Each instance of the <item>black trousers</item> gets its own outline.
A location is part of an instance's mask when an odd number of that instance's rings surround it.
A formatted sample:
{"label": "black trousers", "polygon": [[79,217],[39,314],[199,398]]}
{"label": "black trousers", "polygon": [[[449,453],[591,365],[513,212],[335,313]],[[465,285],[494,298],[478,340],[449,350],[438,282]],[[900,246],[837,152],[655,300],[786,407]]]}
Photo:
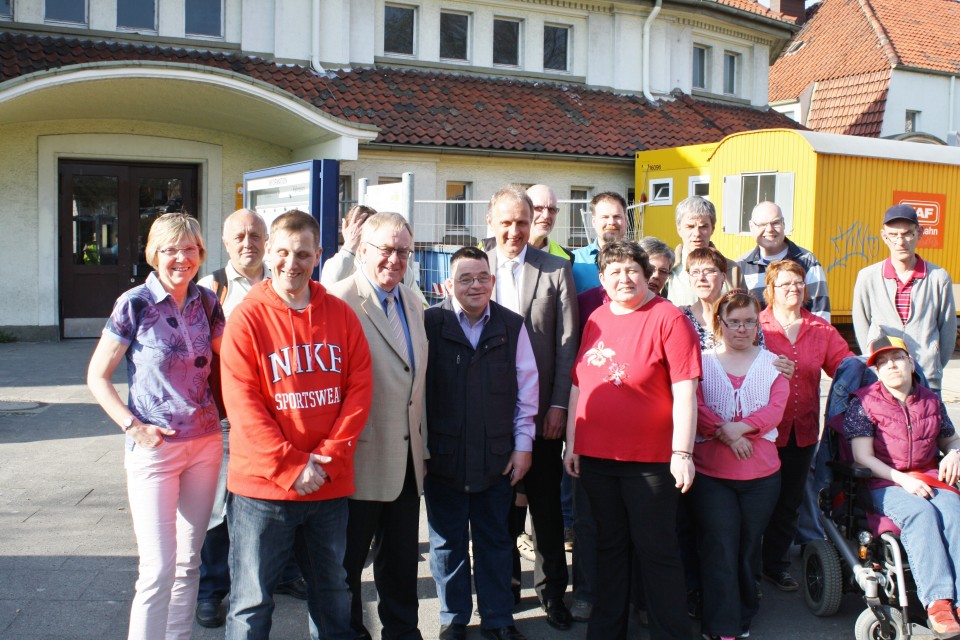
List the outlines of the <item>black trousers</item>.
{"label": "black trousers", "polygon": [[762,571],[769,575],[775,575],[790,568],[788,552],[796,534],[799,511],[803,500],[809,467],[816,450],[816,444],[805,447],[797,447],[794,432],[792,432],[785,446],[778,448],[781,464],[779,497],[763,536],[762,553]]}
{"label": "black trousers", "polygon": [[639,562],[642,583],[647,600],[651,640],[690,640],[691,627],[687,612],[683,569],[677,545],[676,528],[677,499],[680,493],[666,463],[625,462],[580,456],[580,480],[588,496],[597,525],[598,577],[595,592],[596,598],[587,632],[587,640],[626,640],[627,634],[631,547]]}
{"label": "black trousers", "polygon": [[391,502],[348,500],[349,512],[344,566],[351,595],[351,624],[359,639],[372,637],[363,624],[363,606],[361,598],[361,575],[372,543],[374,578],[379,598],[378,611],[382,626],[382,640],[422,640],[418,625],[418,591],[419,525],[420,502],[412,459],[408,453],[407,469],[403,486],[397,499]]}
{"label": "black trousers", "polygon": [[[548,439],[538,436],[533,442],[532,465],[523,480],[534,530],[535,543],[534,586],[540,601],[551,599],[562,599],[568,585],[568,574],[564,547],[563,522],[560,498],[560,486],[562,475],[562,463],[563,439]],[[522,532],[524,516],[522,509],[515,507],[511,523],[511,535],[514,540]],[[520,560],[518,552],[514,544],[513,583],[516,589],[520,584]]]}

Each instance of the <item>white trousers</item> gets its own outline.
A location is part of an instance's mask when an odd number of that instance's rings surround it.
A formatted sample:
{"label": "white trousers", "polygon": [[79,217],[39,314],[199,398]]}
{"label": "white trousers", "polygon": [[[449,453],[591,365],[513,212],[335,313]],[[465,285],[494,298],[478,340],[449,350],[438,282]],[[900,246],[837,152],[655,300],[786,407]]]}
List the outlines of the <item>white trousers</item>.
{"label": "white trousers", "polygon": [[139,575],[130,615],[128,640],[189,640],[192,633],[193,614],[198,590],[200,553],[213,505],[222,455],[221,435],[219,430],[206,436],[181,442],[165,441],[154,449],[139,447],[129,437],[124,445],[128,495],[139,554]]}

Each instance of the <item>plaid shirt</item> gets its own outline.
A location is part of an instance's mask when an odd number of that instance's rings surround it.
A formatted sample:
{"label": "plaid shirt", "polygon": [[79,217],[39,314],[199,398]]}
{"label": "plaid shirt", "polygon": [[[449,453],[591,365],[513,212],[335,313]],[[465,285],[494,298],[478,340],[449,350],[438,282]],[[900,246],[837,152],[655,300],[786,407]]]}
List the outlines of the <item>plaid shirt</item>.
{"label": "plaid shirt", "polygon": [[884,278],[896,281],[896,289],[895,302],[898,315],[905,326],[909,319],[911,304],[911,294],[916,280],[926,277],[927,274],[926,263],[917,255],[917,261],[914,268],[906,282],[901,281],[889,258],[884,261],[882,269],[882,274]]}
{"label": "plaid shirt", "polygon": [[[830,323],[830,305],[827,287],[826,273],[814,255],[809,251],[797,245],[788,239],[785,239],[787,250],[785,259],[795,262],[803,267],[806,272],[805,282],[808,299],[804,304],[804,308]],[[766,306],[763,297],[765,285],[765,273],[768,262],[761,258],[760,248],[756,247],[738,260],[748,291],[759,300],[762,308]]]}

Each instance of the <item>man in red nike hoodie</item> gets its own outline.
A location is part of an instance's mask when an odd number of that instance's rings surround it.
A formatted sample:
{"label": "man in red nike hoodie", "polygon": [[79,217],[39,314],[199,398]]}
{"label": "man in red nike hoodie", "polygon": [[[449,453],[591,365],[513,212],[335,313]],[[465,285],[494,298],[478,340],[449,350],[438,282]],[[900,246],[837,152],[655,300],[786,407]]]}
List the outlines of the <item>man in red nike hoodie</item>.
{"label": "man in red nike hoodie", "polygon": [[354,454],[357,439],[369,415],[373,388],[369,347],[354,311],[310,278],[320,259],[319,226],[309,214],[291,210],[274,220],[266,247],[274,278],[256,285],[231,314],[221,349],[224,400],[231,425],[227,516],[231,539],[230,570],[233,583],[225,638],[232,640],[268,639],[270,633],[274,591],[291,547],[305,571],[312,636],[326,639],[352,638],[346,577],[342,564],[346,541],[347,497],[354,492]]}

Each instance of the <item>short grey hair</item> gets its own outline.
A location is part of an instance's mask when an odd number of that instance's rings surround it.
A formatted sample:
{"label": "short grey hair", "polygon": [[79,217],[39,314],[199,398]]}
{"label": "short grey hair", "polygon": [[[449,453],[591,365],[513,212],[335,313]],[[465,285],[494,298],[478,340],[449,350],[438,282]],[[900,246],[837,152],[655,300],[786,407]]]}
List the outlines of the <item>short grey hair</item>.
{"label": "short grey hair", "polygon": [[649,256],[664,255],[672,265],[675,260],[675,255],[672,249],[664,242],[658,238],[653,236],[646,236],[638,242],[643,251]]}
{"label": "short grey hair", "polygon": [[407,219],[399,213],[386,211],[382,211],[372,215],[363,223],[361,237],[365,241],[381,227],[387,227],[397,231],[407,230],[413,238],[413,230]]}
{"label": "short grey hair", "polygon": [[533,215],[533,204],[531,199],[525,190],[520,186],[516,184],[508,184],[497,191],[491,198],[488,205],[487,215],[492,216],[495,208],[501,200],[505,200],[523,204],[527,211],[532,222]]}
{"label": "short grey hair", "polygon": [[700,196],[690,196],[679,203],[676,208],[675,224],[678,228],[686,215],[691,215],[697,218],[709,218],[712,226],[716,228],[716,211],[714,205],[708,200]]}

